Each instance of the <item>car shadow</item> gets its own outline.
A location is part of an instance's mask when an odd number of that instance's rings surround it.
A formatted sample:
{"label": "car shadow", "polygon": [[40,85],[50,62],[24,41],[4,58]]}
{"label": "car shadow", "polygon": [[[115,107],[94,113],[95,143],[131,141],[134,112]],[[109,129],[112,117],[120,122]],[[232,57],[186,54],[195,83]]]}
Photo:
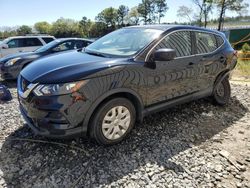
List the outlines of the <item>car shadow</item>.
{"label": "car shadow", "polygon": [[7,80],[1,80],[0,78],[0,84],[2,84],[9,88],[9,89],[16,88],[17,88],[17,80],[11,80],[5,81]]}
{"label": "car shadow", "polygon": [[[195,145],[199,145],[231,126],[238,120],[243,117],[248,110],[236,97],[232,97],[229,105],[222,107],[212,105],[210,101],[204,99],[178,106],[156,114],[146,117],[142,123],[136,125],[129,137],[119,144],[107,147],[98,145],[86,139],[64,140],[51,140],[38,136],[34,136],[30,129],[26,126],[21,127],[6,138],[2,145],[0,156],[0,168],[3,174],[2,175],[8,187],[18,186],[23,187],[31,186],[35,184],[42,187],[68,187],[74,184],[76,187],[97,186],[107,185],[122,179],[124,176],[134,174],[141,168],[148,170],[154,165],[158,166],[159,170],[171,171],[175,174],[186,172],[184,167],[170,160],[172,158]],[[152,178],[151,176],[141,176],[141,181],[150,182]],[[34,142],[32,140],[41,140],[45,143]],[[12,138],[21,138],[30,140],[16,140]],[[71,146],[66,147],[59,144],[66,144]]]}

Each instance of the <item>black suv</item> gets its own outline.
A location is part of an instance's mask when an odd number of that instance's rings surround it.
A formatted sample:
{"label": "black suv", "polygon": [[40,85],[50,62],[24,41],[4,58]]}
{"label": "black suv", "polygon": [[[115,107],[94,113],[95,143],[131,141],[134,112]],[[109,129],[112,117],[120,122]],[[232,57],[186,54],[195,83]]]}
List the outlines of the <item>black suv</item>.
{"label": "black suv", "polygon": [[142,121],[143,117],[153,112],[159,111],[171,106],[211,95],[217,103],[221,105],[228,103],[230,96],[230,88],[228,77],[231,70],[235,67],[237,59],[234,51],[222,33],[200,28],[188,26],[153,25],[151,26],[139,26],[127,27],[113,32],[99,39],[81,51],[77,51],[56,55],[38,60],[26,67],[21,73],[18,80],[18,91],[21,111],[24,118],[35,133],[46,136],[60,138],[88,135],[101,144],[114,144],[125,138],[134,126],[136,120]]}

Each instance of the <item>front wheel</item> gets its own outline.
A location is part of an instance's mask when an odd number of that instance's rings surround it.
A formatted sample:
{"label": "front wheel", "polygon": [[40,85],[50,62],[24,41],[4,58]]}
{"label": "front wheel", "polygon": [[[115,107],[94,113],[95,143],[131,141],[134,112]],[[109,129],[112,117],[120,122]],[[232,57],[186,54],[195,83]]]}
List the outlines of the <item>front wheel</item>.
{"label": "front wheel", "polygon": [[123,98],[114,98],[101,105],[94,115],[90,127],[90,133],[91,137],[95,139],[99,144],[108,145],[115,144],[119,142],[124,139],[134,126],[136,113],[134,105],[127,99]]}
{"label": "front wheel", "polygon": [[215,102],[220,105],[224,105],[228,104],[230,99],[231,93],[231,89],[230,84],[228,78],[226,78],[224,79],[216,85],[214,89],[213,96]]}

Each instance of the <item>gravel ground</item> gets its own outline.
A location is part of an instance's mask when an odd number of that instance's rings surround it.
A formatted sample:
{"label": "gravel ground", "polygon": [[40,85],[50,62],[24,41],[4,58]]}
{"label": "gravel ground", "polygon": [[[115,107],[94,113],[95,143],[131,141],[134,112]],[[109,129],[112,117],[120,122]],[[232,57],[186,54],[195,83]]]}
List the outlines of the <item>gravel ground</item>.
{"label": "gravel ground", "polygon": [[120,144],[109,147],[99,146],[85,139],[67,140],[50,140],[39,136],[35,136],[25,124],[19,113],[16,92],[15,83],[8,83],[14,98],[10,103],[0,103],[0,144],[1,148],[0,159],[0,187],[128,187],[227,187],[250,187],[250,85],[238,83],[232,83],[232,97],[229,105],[225,107],[214,106],[207,98],[179,106],[147,117],[141,124],[137,124],[128,138]]}

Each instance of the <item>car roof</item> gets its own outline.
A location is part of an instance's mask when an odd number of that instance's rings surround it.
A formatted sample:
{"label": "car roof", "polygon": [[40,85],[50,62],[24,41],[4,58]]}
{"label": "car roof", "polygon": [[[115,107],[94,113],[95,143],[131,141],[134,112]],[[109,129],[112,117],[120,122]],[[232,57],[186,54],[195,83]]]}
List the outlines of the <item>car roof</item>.
{"label": "car roof", "polygon": [[38,37],[47,38],[56,38],[54,36],[46,35],[29,35],[27,36],[18,36],[8,37],[9,39],[22,38],[34,38]]}
{"label": "car roof", "polygon": [[195,26],[185,25],[180,25],[164,24],[157,24],[153,25],[140,25],[125,27],[128,28],[136,28],[149,29],[153,29],[160,30],[164,32],[170,30],[170,29],[172,30],[177,29],[175,30],[181,29],[196,30],[200,31],[213,32],[221,35],[222,33],[218,31],[204,28]]}
{"label": "car roof", "polygon": [[83,38],[58,38],[55,40],[61,41],[59,42],[70,40],[79,40],[92,42],[94,41],[89,39]]}

